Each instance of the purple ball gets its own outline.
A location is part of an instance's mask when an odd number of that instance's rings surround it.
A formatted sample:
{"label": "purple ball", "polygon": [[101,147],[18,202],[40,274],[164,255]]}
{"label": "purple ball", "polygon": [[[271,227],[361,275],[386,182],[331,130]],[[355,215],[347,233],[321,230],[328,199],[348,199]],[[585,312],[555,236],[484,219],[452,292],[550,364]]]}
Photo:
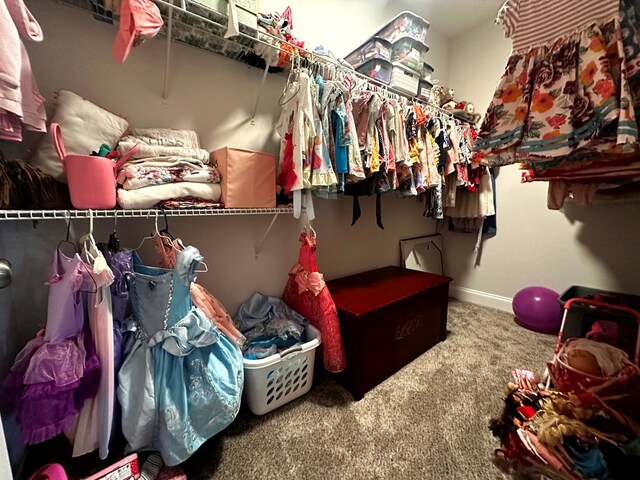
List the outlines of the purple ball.
{"label": "purple ball", "polygon": [[563,314],[562,307],[558,301],[559,294],[547,288],[538,286],[523,288],[513,297],[512,306],[516,321],[519,325],[531,330],[542,333],[557,334],[560,328]]}

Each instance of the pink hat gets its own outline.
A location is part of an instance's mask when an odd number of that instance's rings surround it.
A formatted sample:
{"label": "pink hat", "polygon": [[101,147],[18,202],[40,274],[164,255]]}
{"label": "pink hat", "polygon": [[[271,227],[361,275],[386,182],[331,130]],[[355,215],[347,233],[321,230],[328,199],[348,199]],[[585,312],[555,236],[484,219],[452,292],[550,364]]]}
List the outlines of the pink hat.
{"label": "pink hat", "polygon": [[124,63],[132,47],[141,45],[144,41],[155,36],[160,30],[163,25],[163,21],[159,10],[155,3],[150,0],[122,0],[120,10],[120,28],[116,36],[113,47],[113,54],[117,63]]}

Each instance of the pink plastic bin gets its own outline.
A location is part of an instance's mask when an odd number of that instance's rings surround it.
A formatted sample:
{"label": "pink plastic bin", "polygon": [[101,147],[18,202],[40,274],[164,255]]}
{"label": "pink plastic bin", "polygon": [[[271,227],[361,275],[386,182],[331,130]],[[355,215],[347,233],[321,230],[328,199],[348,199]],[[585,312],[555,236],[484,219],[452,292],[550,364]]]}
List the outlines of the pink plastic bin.
{"label": "pink plastic bin", "polygon": [[62,163],[67,178],[72,206],[78,209],[113,209],[116,205],[116,177],[117,169],[125,162],[139,149],[137,145],[125,155],[119,159],[117,163],[108,158],[88,155],[67,155],[65,149],[60,125],[56,123],[51,123],[50,130],[57,153]]}

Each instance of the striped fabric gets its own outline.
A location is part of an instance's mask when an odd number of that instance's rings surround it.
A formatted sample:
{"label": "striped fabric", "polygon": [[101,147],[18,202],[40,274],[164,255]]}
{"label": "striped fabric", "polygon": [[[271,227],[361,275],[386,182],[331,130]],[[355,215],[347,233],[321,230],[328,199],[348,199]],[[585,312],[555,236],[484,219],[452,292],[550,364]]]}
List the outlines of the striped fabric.
{"label": "striped fabric", "polygon": [[552,42],[564,35],[579,29],[583,29],[589,25],[602,19],[612,18],[619,12],[620,0],[508,0],[499,13],[498,20],[502,22],[507,36],[513,40],[513,51],[519,51],[526,50],[533,46]]}

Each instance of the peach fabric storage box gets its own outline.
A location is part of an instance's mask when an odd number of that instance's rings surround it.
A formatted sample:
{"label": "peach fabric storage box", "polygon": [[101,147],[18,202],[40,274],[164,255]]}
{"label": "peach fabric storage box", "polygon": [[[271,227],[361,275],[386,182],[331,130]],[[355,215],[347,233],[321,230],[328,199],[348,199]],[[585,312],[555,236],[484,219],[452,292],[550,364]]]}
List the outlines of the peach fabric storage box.
{"label": "peach fabric storage box", "polygon": [[216,163],[221,175],[221,188],[222,192],[221,201],[226,208],[276,208],[276,156],[267,153],[228,147],[223,147],[210,153],[211,162]]}

